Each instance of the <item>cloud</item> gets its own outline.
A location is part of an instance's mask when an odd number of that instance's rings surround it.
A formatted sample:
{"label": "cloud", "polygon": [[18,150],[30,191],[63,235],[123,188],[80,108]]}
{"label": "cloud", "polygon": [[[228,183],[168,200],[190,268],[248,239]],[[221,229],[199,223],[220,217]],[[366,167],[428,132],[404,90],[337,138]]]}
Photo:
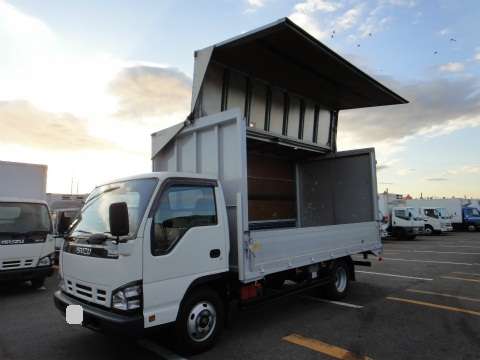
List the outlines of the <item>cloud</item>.
{"label": "cloud", "polygon": [[369,16],[364,23],[361,24],[358,28],[358,29],[360,33],[360,37],[364,38],[370,35],[371,34],[378,33],[383,30],[386,26],[387,24],[391,22],[391,17],[384,17],[380,19],[376,19],[378,18],[374,16]]}
{"label": "cloud", "polygon": [[448,72],[453,73],[458,72],[462,72],[464,69],[465,68],[463,63],[457,62],[452,62],[439,66],[439,70],[442,72]]}
{"label": "cloud", "polygon": [[312,13],[317,11],[322,12],[333,12],[337,10],[342,7],[341,3],[331,1],[323,0],[306,0],[305,2],[299,3],[294,6],[294,10],[297,12],[306,13]]}
{"label": "cloud", "polygon": [[439,177],[435,177],[433,178],[428,178],[424,179],[427,181],[436,182],[448,181],[448,179],[447,178]]}
{"label": "cloud", "polygon": [[86,122],[68,113],[54,113],[43,111],[35,107],[26,101],[0,101],[0,116],[2,127],[0,134],[0,144],[11,144],[46,150],[65,150],[69,151],[94,149],[99,150],[110,148],[116,148],[116,146],[105,140],[93,136],[89,134]]}
{"label": "cloud", "polygon": [[378,143],[385,144],[385,150],[390,151],[392,147],[401,147],[403,142],[416,135],[426,135],[430,136],[441,135],[463,128],[480,126],[480,83],[474,78],[448,79],[444,78],[406,84],[399,83],[387,77],[381,77],[380,81],[406,98],[411,103],[399,105],[352,110],[340,112],[339,127],[339,145],[346,141],[351,145]]}
{"label": "cloud", "polygon": [[416,6],[416,0],[380,0],[380,3],[383,3],[388,4],[393,6],[412,7]]}
{"label": "cloud", "polygon": [[245,11],[245,13],[250,13],[254,12],[260,8],[264,7],[267,0],[246,0],[248,7]]}
{"label": "cloud", "polygon": [[335,23],[335,27],[336,29],[345,30],[349,29],[356,25],[359,19],[362,14],[363,9],[363,5],[359,5],[353,8],[352,8],[347,11],[342,15],[336,19]]}
{"label": "cloud", "polygon": [[480,52],[477,52],[474,57],[475,60],[480,61]]}
{"label": "cloud", "polygon": [[[326,39],[329,35],[329,31],[326,27],[331,28],[334,22],[327,20],[323,14],[335,12],[343,6],[341,3],[327,0],[305,0],[305,1],[298,3],[294,6],[293,12],[289,15],[289,19],[294,22],[308,32],[317,39],[322,40]],[[322,13],[322,22],[314,16],[318,13]],[[329,25],[325,25],[329,22]]]}
{"label": "cloud", "polygon": [[450,33],[450,29],[449,28],[445,28],[441,30],[438,33],[439,35],[444,36]]}
{"label": "cloud", "polygon": [[449,170],[445,174],[451,175],[455,175],[474,174],[480,174],[480,165],[472,164],[468,165],[465,165],[455,169]]}
{"label": "cloud", "polygon": [[309,14],[301,12],[293,12],[288,18],[309,33],[314,37],[320,40],[322,40],[328,37],[328,31],[322,30],[318,22]]}
{"label": "cloud", "polygon": [[158,117],[170,114],[182,112],[186,115],[189,110],[191,91],[191,80],[183,73],[173,68],[166,68],[151,66],[134,66],[123,69],[109,85],[109,89],[112,94],[117,97],[119,104],[119,109],[116,115],[125,118],[140,119],[144,117]]}

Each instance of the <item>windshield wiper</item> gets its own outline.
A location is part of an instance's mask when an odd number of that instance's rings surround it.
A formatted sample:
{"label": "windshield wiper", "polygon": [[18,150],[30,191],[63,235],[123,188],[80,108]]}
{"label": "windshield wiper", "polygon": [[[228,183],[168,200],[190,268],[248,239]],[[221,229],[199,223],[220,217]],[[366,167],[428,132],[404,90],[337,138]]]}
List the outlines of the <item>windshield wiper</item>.
{"label": "windshield wiper", "polygon": [[77,232],[87,234],[92,234],[92,232],[83,230],[74,230],[74,232]]}

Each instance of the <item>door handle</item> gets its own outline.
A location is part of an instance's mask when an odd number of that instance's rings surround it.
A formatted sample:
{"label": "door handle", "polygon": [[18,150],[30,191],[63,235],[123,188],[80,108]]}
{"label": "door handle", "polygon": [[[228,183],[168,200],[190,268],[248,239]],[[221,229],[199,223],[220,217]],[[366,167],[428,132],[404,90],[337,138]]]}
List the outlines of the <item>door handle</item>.
{"label": "door handle", "polygon": [[210,250],[210,257],[213,258],[217,258],[219,257],[221,253],[220,249],[214,249]]}

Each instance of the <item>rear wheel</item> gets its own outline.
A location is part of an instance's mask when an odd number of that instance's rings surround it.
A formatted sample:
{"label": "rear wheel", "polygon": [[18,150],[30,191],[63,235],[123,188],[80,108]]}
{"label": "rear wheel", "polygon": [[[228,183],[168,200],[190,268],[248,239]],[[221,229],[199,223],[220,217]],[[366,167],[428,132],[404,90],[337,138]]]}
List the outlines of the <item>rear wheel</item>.
{"label": "rear wheel", "polygon": [[45,278],[33,278],[35,279],[31,279],[31,283],[33,288],[36,289],[38,289],[44,286]]}
{"label": "rear wheel", "polygon": [[335,262],[331,271],[331,272],[334,277],[334,282],[330,283],[325,288],[325,294],[327,298],[334,300],[339,300],[345,298],[348,292],[350,284],[349,268],[347,263],[344,261],[338,261],[340,262]]}
{"label": "rear wheel", "polygon": [[194,291],[184,302],[181,307],[175,326],[177,345],[177,349],[180,353],[187,354],[193,354],[202,352],[211,348],[215,343],[223,328],[224,322],[224,307],[221,299],[215,291],[206,288]]}

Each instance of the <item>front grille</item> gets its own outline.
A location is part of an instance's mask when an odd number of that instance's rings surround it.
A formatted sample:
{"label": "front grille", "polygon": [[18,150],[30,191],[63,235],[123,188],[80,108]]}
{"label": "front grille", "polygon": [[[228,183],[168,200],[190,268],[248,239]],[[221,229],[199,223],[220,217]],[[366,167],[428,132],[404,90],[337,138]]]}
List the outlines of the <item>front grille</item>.
{"label": "front grille", "polygon": [[66,292],[80,299],[106,306],[108,306],[107,300],[108,298],[107,294],[107,290],[99,287],[94,286],[71,279],[65,279],[65,288]]}
{"label": "front grille", "polygon": [[33,259],[17,259],[13,260],[5,260],[0,263],[0,269],[5,270],[21,268],[27,267],[31,267],[33,264]]}

